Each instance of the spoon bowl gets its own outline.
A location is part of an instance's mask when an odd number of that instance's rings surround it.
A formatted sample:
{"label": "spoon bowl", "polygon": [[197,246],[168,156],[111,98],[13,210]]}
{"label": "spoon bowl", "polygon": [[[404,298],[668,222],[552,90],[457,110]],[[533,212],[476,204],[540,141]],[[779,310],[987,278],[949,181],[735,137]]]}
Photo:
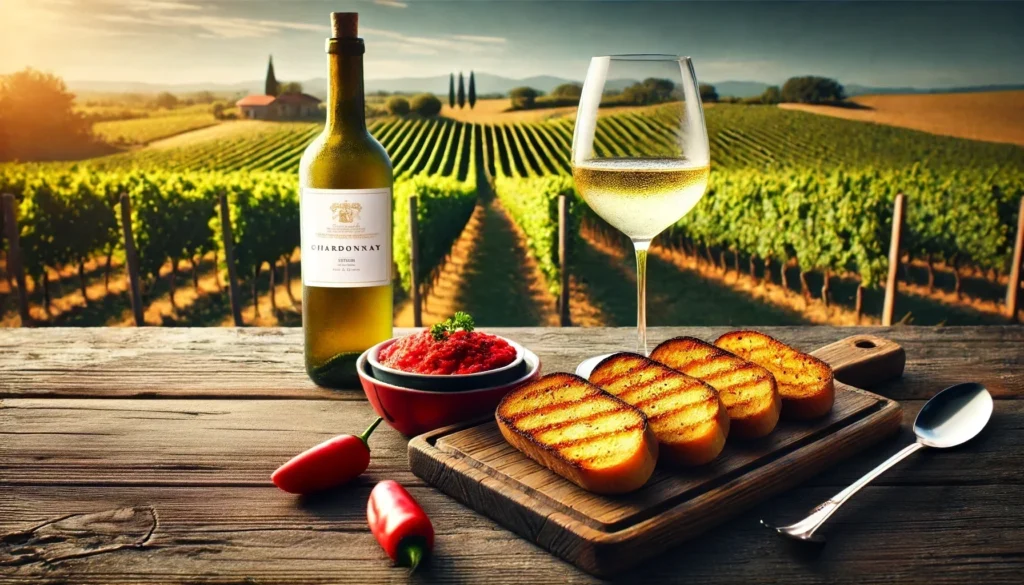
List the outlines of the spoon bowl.
{"label": "spoon bowl", "polygon": [[916,418],[913,428],[919,442],[932,448],[949,448],[958,446],[977,436],[989,422],[993,409],[993,400],[986,388],[980,384],[971,382],[954,385],[938,393],[924,405]]}

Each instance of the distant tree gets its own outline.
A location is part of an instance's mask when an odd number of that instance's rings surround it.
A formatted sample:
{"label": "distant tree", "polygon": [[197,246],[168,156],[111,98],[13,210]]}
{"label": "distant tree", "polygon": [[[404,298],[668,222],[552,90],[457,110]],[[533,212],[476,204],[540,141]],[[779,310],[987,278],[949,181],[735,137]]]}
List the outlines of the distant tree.
{"label": "distant tree", "polygon": [[474,73],[472,70],[469,78],[468,95],[468,102],[471,109],[473,109],[477,100],[475,85],[475,80]]}
{"label": "distant tree", "polygon": [[202,103],[211,104],[216,101],[216,96],[212,92],[203,90],[195,93],[193,99],[195,103]]}
{"label": "distant tree", "polygon": [[466,101],[466,94],[465,89],[464,78],[462,72],[460,72],[458,79],[457,102],[460,109],[464,108]]}
{"label": "distant tree", "polygon": [[303,87],[301,83],[292,81],[294,82],[285,82],[279,85],[279,91],[281,94],[286,93],[303,93]]}
{"label": "distant tree", "polygon": [[6,76],[0,76],[0,160],[47,160],[65,158],[82,154],[96,144],[91,131],[91,123],[74,109],[75,94],[69,92],[61,78],[29,68]]}
{"label": "distant tree", "polygon": [[582,93],[582,84],[574,82],[565,83],[558,86],[553,89],[550,95],[557,98],[574,99],[579,99]]}
{"label": "distant tree", "polygon": [[410,111],[410,104],[408,100],[401,96],[392,96],[386,101],[385,106],[386,111],[393,115],[406,116]]}
{"label": "distant tree", "polygon": [[777,86],[770,86],[764,90],[760,97],[760,102],[763,104],[779,104],[782,100],[782,96],[780,88]]}
{"label": "distant tree", "polygon": [[441,112],[442,105],[441,101],[433,94],[420,94],[413,97],[410,103],[410,107],[413,112],[425,117],[432,117],[437,115]]}
{"label": "distant tree", "polygon": [[169,92],[161,92],[154,98],[153,105],[159,108],[166,108],[168,109],[173,108],[178,105],[178,98]]}
{"label": "distant tree", "polygon": [[717,102],[719,99],[716,89],[712,84],[700,83],[699,86],[699,92],[701,101],[707,103]]}
{"label": "distant tree", "polygon": [[211,111],[214,118],[219,120],[223,119],[225,108],[225,104],[222,102],[214,102],[211,108]]}
{"label": "distant tree", "polygon": [[833,79],[815,76],[792,77],[783,84],[780,94],[781,101],[789,102],[819,104],[839,102],[846,98],[843,86]]}
{"label": "distant tree", "polygon": [[272,59],[271,55],[268,60],[268,66],[265,83],[265,95],[272,95],[274,96],[279,95],[280,91],[279,85],[275,75]]}
{"label": "distant tree", "polygon": [[675,97],[675,84],[669,79],[649,78],[640,83],[636,83],[624,89],[617,100],[621,103],[636,105],[643,105],[660,103],[668,101]]}
{"label": "distant tree", "polygon": [[449,88],[449,106],[454,109],[456,101],[454,75],[453,73],[450,73]]}
{"label": "distant tree", "polygon": [[536,98],[540,96],[540,91],[529,87],[518,87],[510,90],[509,95],[511,99],[513,109],[531,109],[535,104]]}

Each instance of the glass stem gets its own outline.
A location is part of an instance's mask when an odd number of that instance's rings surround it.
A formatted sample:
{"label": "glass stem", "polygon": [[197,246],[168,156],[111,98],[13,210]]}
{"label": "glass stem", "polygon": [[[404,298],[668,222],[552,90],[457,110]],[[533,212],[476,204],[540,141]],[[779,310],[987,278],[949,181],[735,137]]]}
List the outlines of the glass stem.
{"label": "glass stem", "polygon": [[650,240],[633,240],[636,258],[637,268],[637,331],[638,335],[637,342],[637,353],[645,356],[649,355],[647,346],[646,329],[646,279],[647,257],[650,244]]}

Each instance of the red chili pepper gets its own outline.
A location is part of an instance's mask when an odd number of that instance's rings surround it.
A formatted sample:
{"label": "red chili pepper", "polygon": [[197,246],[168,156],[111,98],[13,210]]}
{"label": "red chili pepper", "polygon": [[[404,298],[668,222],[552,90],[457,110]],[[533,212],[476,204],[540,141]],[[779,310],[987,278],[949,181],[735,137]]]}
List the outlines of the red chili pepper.
{"label": "red chili pepper", "polygon": [[275,471],[271,476],[272,482],[281,489],[289,493],[306,494],[341,485],[350,481],[364,472],[369,465],[370,453],[367,439],[382,420],[378,417],[362,435],[340,435],[315,446],[294,457]]}
{"label": "red chili pepper", "polygon": [[411,495],[398,482],[386,480],[376,484],[369,497],[367,512],[368,523],[372,533],[390,558],[398,564],[410,566],[413,571],[425,556],[432,550],[434,542],[434,531],[430,519]]}

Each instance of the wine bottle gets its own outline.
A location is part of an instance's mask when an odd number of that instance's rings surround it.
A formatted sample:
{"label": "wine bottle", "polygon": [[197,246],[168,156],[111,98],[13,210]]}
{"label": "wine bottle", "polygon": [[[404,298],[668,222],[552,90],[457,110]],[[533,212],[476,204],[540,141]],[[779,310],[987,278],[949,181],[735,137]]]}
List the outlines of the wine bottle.
{"label": "wine bottle", "polygon": [[333,388],[358,387],[355,365],[357,357],[369,347],[392,336],[393,302],[392,277],[392,165],[384,148],[366,129],[364,106],[363,71],[364,41],[357,36],[358,15],[354,13],[331,13],[332,37],[325,42],[329,65],[329,83],[325,130],[306,148],[299,165],[302,285],[303,289],[302,314],[305,363],[308,375],[318,385]]}

